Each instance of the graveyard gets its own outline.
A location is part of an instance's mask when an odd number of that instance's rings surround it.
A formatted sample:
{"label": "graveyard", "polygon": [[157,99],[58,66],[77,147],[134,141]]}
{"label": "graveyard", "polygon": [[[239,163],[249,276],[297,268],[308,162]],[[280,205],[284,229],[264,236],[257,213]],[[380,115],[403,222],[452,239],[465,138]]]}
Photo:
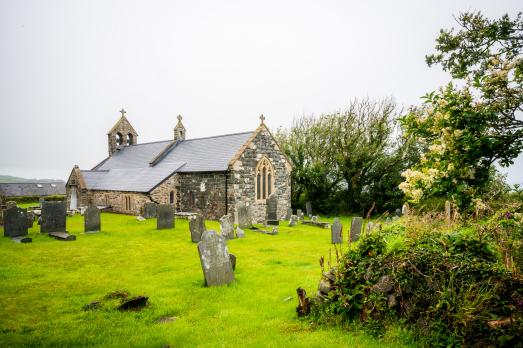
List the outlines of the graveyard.
{"label": "graveyard", "polygon": [[[405,346],[405,337],[399,338],[395,332],[379,340],[362,332],[344,332],[339,328],[311,328],[308,323],[298,319],[295,312],[298,287],[316,288],[320,273],[318,259],[323,255],[327,260],[332,249],[330,230],[301,224],[289,228],[287,222],[280,223],[278,235],[267,235],[246,229],[244,237],[227,241],[229,252],[237,256],[234,282],[218,287],[206,287],[198,255],[197,244],[192,243],[188,220],[176,219],[174,228],[157,230],[156,219],[139,221],[133,216],[102,212],[100,233],[84,233],[84,217],[78,214],[67,218],[67,231],[76,236],[76,241],[59,241],[44,235],[36,222],[28,232],[33,241],[26,244],[13,243],[9,238],[0,238],[0,271],[2,282],[0,289],[0,305],[5,319],[0,337],[0,346],[30,346],[41,347],[64,346],[178,346],[279,346],[316,347],[320,345],[341,346],[352,344],[362,347],[376,346],[384,342],[389,346]],[[150,298],[147,306],[139,311],[121,312],[115,308],[115,302],[103,300],[108,294],[120,290]],[[207,229],[221,230],[218,221],[206,221]],[[102,301],[99,308],[88,310],[83,308],[94,301]],[[350,226],[350,218],[340,219],[345,226]]]}

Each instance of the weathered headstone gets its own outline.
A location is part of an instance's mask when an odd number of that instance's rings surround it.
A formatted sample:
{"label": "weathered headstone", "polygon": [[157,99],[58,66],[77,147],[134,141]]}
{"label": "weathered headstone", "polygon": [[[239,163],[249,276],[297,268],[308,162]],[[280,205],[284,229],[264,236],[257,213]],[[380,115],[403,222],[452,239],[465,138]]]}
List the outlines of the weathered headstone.
{"label": "weathered headstone", "polygon": [[274,226],[276,227],[273,227],[271,233],[269,234],[276,235],[277,235],[279,231],[279,230],[278,226]]}
{"label": "weathered headstone", "polygon": [[293,215],[293,211],[291,207],[290,206],[287,210],[286,216],[286,220],[290,220],[291,216]]}
{"label": "weathered headstone", "polygon": [[333,223],[331,226],[331,243],[334,244],[341,244],[343,240],[343,235],[342,233],[343,227],[339,220],[339,218],[335,218]]}
{"label": "weathered headstone", "polygon": [[403,215],[408,216],[410,213],[410,207],[408,203],[407,202],[403,204],[402,209],[402,213]]}
{"label": "weathered headstone", "polygon": [[312,222],[318,222],[319,221],[319,217],[317,216],[312,216],[311,219]]}
{"label": "weathered headstone", "polygon": [[296,215],[291,215],[289,222],[289,227],[292,227],[297,225],[298,221],[298,216]]}
{"label": "weathered headstone", "polygon": [[266,212],[267,222],[266,220],[267,225],[279,225],[279,221],[277,215],[277,211],[278,204],[276,195],[272,194],[266,201]]}
{"label": "weathered headstone", "polygon": [[101,225],[100,210],[95,206],[90,206],[85,210],[84,215],[84,231],[87,232],[97,232],[101,230]]}
{"label": "weathered headstone", "polygon": [[239,238],[245,238],[245,232],[238,226],[236,229],[236,237]]}
{"label": "weathered headstone", "polygon": [[220,220],[220,235],[226,240],[234,239],[234,227],[232,222],[231,221],[230,215],[224,215]]}
{"label": "weathered headstone", "polygon": [[234,281],[234,274],[228,250],[225,239],[218,235],[215,231],[210,230],[203,232],[202,239],[198,244],[198,250],[202,268],[207,286],[218,286],[227,284]]}
{"label": "weathered headstone", "polygon": [[247,228],[251,228],[252,226],[252,217],[251,213],[250,208],[243,203],[239,203],[237,207],[238,224],[240,228],[244,229]]}
{"label": "weathered headstone", "polygon": [[395,216],[400,217],[401,217],[402,213],[401,209],[399,208],[398,207],[395,211]]}
{"label": "weathered headstone", "polygon": [[44,201],[42,204],[41,215],[40,233],[59,232],[66,232],[66,203],[63,201]]}
{"label": "weathered headstone", "polygon": [[304,214],[302,210],[301,209],[297,209],[297,216],[299,221],[303,221],[304,219]]}
{"label": "weathered headstone", "polygon": [[351,223],[350,238],[350,242],[354,242],[358,240],[360,236],[362,227],[362,223],[363,221],[362,217],[353,217]]}
{"label": "weathered headstone", "polygon": [[200,214],[195,214],[197,215],[190,216],[189,219],[189,226],[191,237],[191,241],[195,243],[201,242],[201,238],[202,234],[206,231],[205,221],[204,217]]}
{"label": "weathered headstone", "polygon": [[160,204],[157,209],[157,228],[158,230],[163,229],[170,229],[174,227],[174,210],[171,204]]}
{"label": "weathered headstone", "polygon": [[34,223],[34,216],[35,216],[34,212],[31,211],[30,213],[28,210],[27,215],[27,224],[28,228],[32,228]]}
{"label": "weathered headstone", "polygon": [[312,210],[312,205],[310,201],[307,201],[306,204],[306,210],[307,216],[311,217],[313,213]]}
{"label": "weathered headstone", "polygon": [[5,210],[4,215],[4,237],[15,237],[24,236],[28,234],[27,209],[20,208],[15,205]]}
{"label": "weathered headstone", "polygon": [[149,219],[154,218],[157,216],[157,204],[153,202],[147,202],[144,204],[143,211],[143,216],[145,219]]}

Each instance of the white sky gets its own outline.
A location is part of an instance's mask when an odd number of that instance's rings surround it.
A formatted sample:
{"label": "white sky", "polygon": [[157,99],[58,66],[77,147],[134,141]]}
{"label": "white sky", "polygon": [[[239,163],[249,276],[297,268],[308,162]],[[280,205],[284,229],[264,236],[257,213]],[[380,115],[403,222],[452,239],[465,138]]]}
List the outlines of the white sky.
{"label": "white sky", "polygon": [[[271,128],[290,125],[294,116],[334,111],[344,107],[352,97],[394,97],[402,105],[418,104],[422,95],[448,82],[449,76],[437,67],[427,68],[423,57],[433,51],[434,41],[440,29],[456,25],[451,15],[464,11],[478,9],[491,18],[523,11],[523,2],[518,1],[169,1],[46,1],[0,0],[0,174],[29,177],[66,179],[74,163],[87,170],[107,156],[107,132],[119,118],[122,105],[127,111],[126,115],[139,134],[138,143],[171,139],[177,115],[182,113],[189,138],[253,130],[258,126],[260,113],[264,113]],[[523,182],[523,157],[509,171],[510,183]]]}

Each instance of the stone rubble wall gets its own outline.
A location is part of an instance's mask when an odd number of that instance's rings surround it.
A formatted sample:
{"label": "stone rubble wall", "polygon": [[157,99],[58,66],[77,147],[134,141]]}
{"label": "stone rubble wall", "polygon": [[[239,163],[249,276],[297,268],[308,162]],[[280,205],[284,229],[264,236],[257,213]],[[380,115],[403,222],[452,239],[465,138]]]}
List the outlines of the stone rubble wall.
{"label": "stone rubble wall", "polygon": [[[114,191],[92,191],[88,191],[88,197],[89,204],[104,206],[108,205],[111,206],[113,212],[131,215],[140,215],[143,207],[146,202],[151,202],[151,201],[148,195],[144,193]],[[125,208],[125,199],[128,195],[131,199],[131,209],[127,210]]]}
{"label": "stone rubble wall", "polygon": [[152,202],[159,204],[170,204],[170,194],[173,190],[175,199],[174,203],[176,209],[179,205],[179,200],[180,202],[179,195],[179,175],[175,173],[157,187],[150,192],[149,196]]}

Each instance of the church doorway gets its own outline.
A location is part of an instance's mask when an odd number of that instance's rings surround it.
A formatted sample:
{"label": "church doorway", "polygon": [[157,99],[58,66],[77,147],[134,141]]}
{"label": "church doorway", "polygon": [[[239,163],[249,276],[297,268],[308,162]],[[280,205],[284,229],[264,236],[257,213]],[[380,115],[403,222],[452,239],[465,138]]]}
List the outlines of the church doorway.
{"label": "church doorway", "polygon": [[70,210],[76,210],[77,208],[77,192],[75,187],[73,187],[71,191],[71,197],[70,206]]}

